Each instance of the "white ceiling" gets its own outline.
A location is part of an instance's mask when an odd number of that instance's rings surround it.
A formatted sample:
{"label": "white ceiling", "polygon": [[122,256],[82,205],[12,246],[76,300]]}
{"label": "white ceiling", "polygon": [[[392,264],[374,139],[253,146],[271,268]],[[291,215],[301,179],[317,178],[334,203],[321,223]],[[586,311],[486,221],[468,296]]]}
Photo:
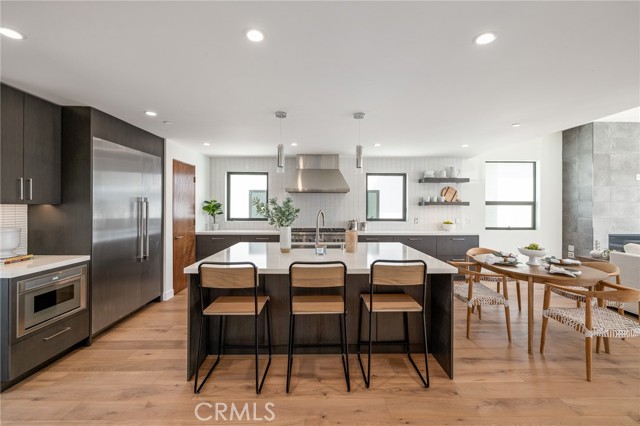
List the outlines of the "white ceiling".
{"label": "white ceiling", "polygon": [[[275,110],[286,110],[290,116],[282,122],[286,153],[336,153],[353,155],[358,138],[357,123],[351,114],[364,110],[361,139],[366,155],[470,156],[482,151],[559,131],[640,105],[640,2],[624,2],[124,2],[1,2],[1,25],[21,31],[28,37],[23,42],[1,38],[1,81],[62,104],[90,105],[150,131],[211,155],[273,155],[280,136]],[[471,38],[484,31],[496,31],[498,40],[487,46],[474,46]],[[265,42],[251,44],[243,34],[252,26],[265,31]],[[159,112],[155,119],[142,115],[148,109]]]}

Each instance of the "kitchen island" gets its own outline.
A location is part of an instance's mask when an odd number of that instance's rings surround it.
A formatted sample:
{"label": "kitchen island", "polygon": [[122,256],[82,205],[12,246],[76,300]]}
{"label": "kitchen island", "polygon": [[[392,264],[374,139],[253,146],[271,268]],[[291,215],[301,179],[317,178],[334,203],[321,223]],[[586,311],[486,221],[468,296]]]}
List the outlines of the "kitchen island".
{"label": "kitchen island", "polygon": [[[297,261],[344,261],[347,267],[348,340],[351,354],[356,352],[359,296],[369,290],[369,266],[376,259],[399,260],[424,260],[427,265],[427,303],[426,316],[429,350],[449,377],[453,378],[453,276],[457,272],[456,268],[401,243],[390,242],[386,243],[358,243],[356,253],[348,253],[339,249],[328,249],[326,255],[317,256],[313,249],[294,249],[289,253],[280,253],[279,243],[239,243],[206,258],[201,261],[231,262],[250,261],[258,266],[261,291],[270,296],[272,306],[272,337],[274,353],[287,353],[289,311],[288,313],[288,276],[290,263]],[[197,288],[199,261],[183,269],[189,276],[189,305],[187,355],[187,378],[191,379],[202,359],[197,361],[197,347],[200,328],[200,293]],[[321,342],[339,342],[338,322],[324,316],[306,316],[299,319],[297,339],[301,345]],[[402,333],[402,314],[388,314],[380,322],[374,313],[373,330],[374,341],[398,340]],[[239,317],[226,321],[226,344],[251,344],[253,336],[252,318]],[[217,318],[206,318],[203,342],[207,354],[217,353]],[[424,351],[420,336],[420,321],[418,315],[409,315],[409,333],[412,351]],[[221,290],[208,290],[204,291],[204,306],[208,305],[214,297],[223,294]],[[374,346],[375,351],[402,352],[402,345]],[[405,288],[406,292],[420,300],[420,289],[414,286]],[[333,348],[323,348],[312,351],[328,351]],[[322,289],[328,294],[334,289]],[[363,326],[363,336],[367,327]]]}

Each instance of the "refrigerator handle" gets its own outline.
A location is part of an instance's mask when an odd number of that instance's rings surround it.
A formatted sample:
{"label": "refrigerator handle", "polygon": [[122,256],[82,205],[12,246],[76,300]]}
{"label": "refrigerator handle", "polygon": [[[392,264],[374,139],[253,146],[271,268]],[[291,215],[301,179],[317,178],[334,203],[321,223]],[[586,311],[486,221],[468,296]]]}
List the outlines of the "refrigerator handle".
{"label": "refrigerator handle", "polygon": [[149,256],[149,203],[148,198],[144,198],[144,241],[144,260],[148,260]]}
{"label": "refrigerator handle", "polygon": [[137,228],[136,255],[136,261],[144,261],[144,234],[144,216],[143,212],[144,208],[144,199],[140,197],[137,200],[137,210],[138,218]]}

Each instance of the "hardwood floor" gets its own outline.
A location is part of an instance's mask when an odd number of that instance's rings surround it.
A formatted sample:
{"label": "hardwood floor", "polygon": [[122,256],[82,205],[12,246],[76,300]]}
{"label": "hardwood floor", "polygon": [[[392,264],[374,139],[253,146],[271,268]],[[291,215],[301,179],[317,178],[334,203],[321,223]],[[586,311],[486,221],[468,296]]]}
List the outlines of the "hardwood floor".
{"label": "hardwood floor", "polygon": [[[255,396],[253,360],[248,357],[226,356],[198,396],[192,393],[193,382],[185,381],[186,357],[186,291],[168,301],[151,305],[99,337],[91,346],[78,349],[0,396],[0,421],[1,425],[194,425],[198,424],[351,425],[607,425],[636,425],[640,423],[640,339],[612,339],[611,354],[594,354],[593,383],[586,382],[583,336],[551,320],[544,357],[538,352],[542,287],[536,287],[536,350],[532,356],[527,354],[526,306],[521,313],[512,308],[513,343],[509,344],[506,337],[503,308],[483,307],[483,320],[472,316],[471,339],[465,339],[465,305],[456,300],[455,327],[456,379],[449,380],[436,362],[430,357],[431,389],[424,390],[406,358],[400,355],[373,355],[371,389],[365,390],[354,353],[350,358],[352,392],[347,394],[339,355],[315,356],[297,356],[294,361],[291,395],[285,394],[286,356],[275,356],[261,396]],[[245,403],[250,404],[241,421],[232,418],[218,406],[224,417],[198,420],[193,412],[200,403],[199,413],[202,417],[213,416],[215,403],[233,404],[241,413]],[[553,304],[573,304],[553,295]],[[253,415],[254,405],[258,421],[247,421],[246,413]],[[267,402],[276,419],[268,423]]]}

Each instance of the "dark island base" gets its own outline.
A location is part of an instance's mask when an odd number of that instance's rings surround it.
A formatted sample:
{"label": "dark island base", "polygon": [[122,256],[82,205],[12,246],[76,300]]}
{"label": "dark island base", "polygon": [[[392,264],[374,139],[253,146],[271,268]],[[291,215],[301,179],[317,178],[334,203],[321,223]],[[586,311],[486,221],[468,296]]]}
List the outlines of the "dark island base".
{"label": "dark island base", "polygon": [[[451,274],[434,274],[428,276],[426,319],[429,351],[449,377],[453,378],[453,282]],[[273,353],[287,354],[289,323],[289,292],[288,275],[261,275],[260,291],[270,296],[272,321],[271,326]],[[296,345],[340,343],[338,315],[303,315],[296,318]],[[200,326],[200,294],[197,288],[197,275],[190,275],[187,362],[187,380],[191,379],[195,373],[196,366],[204,360],[204,356],[197,362],[197,343]],[[349,354],[355,354],[357,349],[357,331],[360,294],[369,292],[368,275],[349,274],[347,279],[348,325]],[[399,340],[403,339],[402,313],[386,313],[378,317],[374,313],[372,334],[374,341]],[[225,345],[250,345],[254,342],[253,332],[254,328],[253,317],[227,317],[225,328]],[[207,354],[217,354],[219,317],[205,318],[205,330],[203,342]],[[411,352],[419,352],[424,350],[421,340],[421,321],[418,313],[408,313]],[[373,353],[403,353],[402,345],[373,345]],[[295,353],[339,353],[339,348],[298,348]],[[205,307],[218,295],[227,294],[222,290],[205,290]],[[260,341],[266,343],[266,315],[260,317]],[[422,296],[420,287],[403,287],[405,291],[420,301]],[[224,353],[239,353],[254,354],[253,349],[228,348]],[[365,339],[368,331],[366,313],[364,309],[362,335]],[[332,289],[323,289],[324,294],[332,294]],[[366,353],[366,345],[361,350]]]}

